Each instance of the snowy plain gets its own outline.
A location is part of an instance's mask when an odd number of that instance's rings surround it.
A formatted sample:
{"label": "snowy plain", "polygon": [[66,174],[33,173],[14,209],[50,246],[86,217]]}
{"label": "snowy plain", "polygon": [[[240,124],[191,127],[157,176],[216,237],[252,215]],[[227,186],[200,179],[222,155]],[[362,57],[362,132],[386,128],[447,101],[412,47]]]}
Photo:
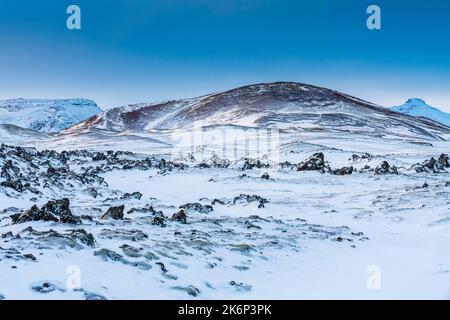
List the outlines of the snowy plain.
{"label": "snowy plain", "polygon": [[[449,143],[441,141],[425,144],[415,144],[410,141],[384,140],[354,136],[344,139],[338,134],[334,136],[308,133],[300,140],[297,135],[283,135],[278,146],[279,162],[298,163],[321,151],[331,168],[353,165],[358,171],[367,165],[373,168],[385,160],[399,168],[399,175],[376,175],[371,171],[342,176],[314,171],[301,172],[281,167],[242,169],[243,160],[239,159],[227,168],[199,168],[197,160],[185,161],[188,167],[161,173],[157,168],[124,170],[114,169],[100,174],[108,185],[96,187],[100,195],[95,198],[78,188],[50,188],[37,197],[28,193],[0,192],[2,210],[12,207],[27,211],[35,202],[39,207],[57,197],[69,197],[73,215],[90,215],[93,219],[75,227],[86,229],[96,240],[95,246],[72,247],[52,244],[44,245],[23,230],[30,226],[37,231],[54,230],[62,234],[73,227],[56,222],[29,222],[12,225],[8,209],[1,214],[0,234],[21,235],[21,239],[0,238],[0,294],[8,299],[82,299],[88,297],[114,299],[367,299],[450,299],[450,256],[448,250],[450,219],[449,211],[450,175],[447,171],[436,173],[417,173],[411,167],[449,150]],[[125,211],[151,206],[168,217],[177,212],[179,206],[188,203],[210,204],[213,199],[221,199],[225,204],[215,204],[210,213],[188,212],[186,225],[167,220],[165,228],[151,223],[153,218],[148,212],[125,213],[125,220],[102,220],[98,218],[111,206],[125,204]],[[155,148],[155,140],[139,137],[148,143],[146,151],[124,157],[141,159],[150,155],[170,159],[170,139]],[[29,143],[32,147],[62,150],[81,148],[75,144],[62,143],[60,139]],[[240,194],[257,195],[269,200],[262,209],[255,203],[231,203]],[[71,265],[80,269],[80,290],[67,289]],[[106,230],[138,230],[147,236],[138,240],[124,236],[109,234]],[[111,250],[125,258],[114,261],[93,254],[101,249]],[[378,287],[374,289],[368,285],[373,265],[379,269]],[[44,294],[32,288],[47,282],[56,288]],[[143,197],[123,200],[119,196],[139,191]],[[124,139],[130,149],[143,147],[139,141]],[[367,152],[373,155],[370,159],[352,160],[352,154],[362,155]],[[18,256],[8,257],[8,248],[19,248]],[[128,257],[124,245],[131,246],[138,251]],[[75,172],[85,165],[72,161],[70,166]],[[25,254],[33,254],[36,261],[17,257]],[[205,150],[218,150],[215,144],[204,145]],[[260,178],[266,172],[271,176],[268,180]],[[89,145],[82,143],[82,148],[89,149]],[[99,150],[95,144],[90,149]]]}

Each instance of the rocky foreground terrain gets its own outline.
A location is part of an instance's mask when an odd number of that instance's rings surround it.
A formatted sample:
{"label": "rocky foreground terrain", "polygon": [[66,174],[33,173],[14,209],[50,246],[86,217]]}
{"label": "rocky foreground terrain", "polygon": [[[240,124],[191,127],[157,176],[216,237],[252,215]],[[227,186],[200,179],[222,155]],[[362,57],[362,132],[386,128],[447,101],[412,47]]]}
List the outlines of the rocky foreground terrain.
{"label": "rocky foreground terrain", "polygon": [[[0,149],[1,170],[0,201],[0,293],[3,298],[59,298],[92,299],[259,297],[308,297],[311,284],[304,283],[302,271],[312,272],[316,263],[339,252],[366,250],[373,237],[380,235],[368,226],[404,224],[403,220],[420,215],[423,229],[448,227],[448,195],[450,191],[449,160],[446,154],[407,165],[367,153],[348,154],[319,147],[302,161],[272,164],[245,158],[233,162],[215,157],[198,162],[193,158],[178,162],[120,151],[92,152],[82,150],[58,152],[2,145]],[[334,167],[326,157],[342,158],[346,166]],[[318,271],[316,291],[323,286],[326,297],[326,284]],[[313,261],[301,262],[313,253],[321,256]],[[285,282],[273,287],[273,282],[281,276]],[[439,270],[447,277],[449,263]],[[365,278],[359,275],[361,289],[366,286]],[[289,157],[303,156],[290,149]]]}

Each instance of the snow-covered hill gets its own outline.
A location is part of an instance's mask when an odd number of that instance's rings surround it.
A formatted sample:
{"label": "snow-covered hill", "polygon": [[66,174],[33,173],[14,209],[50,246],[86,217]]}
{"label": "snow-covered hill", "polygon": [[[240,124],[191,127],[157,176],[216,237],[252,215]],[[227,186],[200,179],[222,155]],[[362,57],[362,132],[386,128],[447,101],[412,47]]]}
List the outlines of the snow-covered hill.
{"label": "snow-covered hill", "polygon": [[405,114],[418,117],[422,117],[430,119],[439,122],[448,126],[450,126],[450,114],[442,111],[437,108],[431,106],[427,104],[424,100],[416,98],[408,99],[404,105],[392,107],[391,110]]}
{"label": "snow-covered hill", "polygon": [[83,99],[52,100],[30,99],[12,99],[8,100],[0,101],[0,124],[10,124],[40,132],[49,133],[58,132],[93,116],[101,111],[94,101]]}
{"label": "snow-covered hill", "polygon": [[285,130],[335,132],[362,134],[374,137],[383,137],[439,139],[450,132],[447,128],[431,121],[397,113],[385,108],[333,90],[299,83],[277,82],[278,83],[259,84],[242,87],[221,93],[213,94],[191,99],[170,101],[154,104],[138,104],[119,107],[103,112],[65,131],[67,133],[93,128],[118,131],[160,130],[187,129],[192,128],[196,122],[201,122],[203,126],[216,126],[233,125],[262,128],[275,127]]}

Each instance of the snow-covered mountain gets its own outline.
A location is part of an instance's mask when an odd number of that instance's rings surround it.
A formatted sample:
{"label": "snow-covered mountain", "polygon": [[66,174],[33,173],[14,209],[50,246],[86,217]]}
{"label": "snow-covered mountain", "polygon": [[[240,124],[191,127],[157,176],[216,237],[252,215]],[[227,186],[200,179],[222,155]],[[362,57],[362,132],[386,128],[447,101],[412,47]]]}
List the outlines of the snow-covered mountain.
{"label": "snow-covered mountain", "polygon": [[422,117],[430,119],[439,122],[448,126],[450,126],[450,114],[442,111],[437,108],[431,106],[427,104],[424,100],[417,98],[412,98],[407,100],[405,104],[398,106],[392,107],[391,110],[405,114],[418,117]]}
{"label": "snow-covered mountain", "polygon": [[220,93],[213,94],[191,99],[169,101],[153,104],[144,103],[114,108],[99,114],[65,131],[67,133],[93,128],[123,132],[127,131],[188,129],[201,122],[203,126],[219,126],[228,125],[263,128],[272,127],[287,130],[355,133],[378,137],[394,136],[398,138],[410,137],[438,139],[449,133],[449,129],[434,122],[398,113],[366,101],[329,89],[298,83],[278,82],[246,86]]}
{"label": "snow-covered mountain", "polygon": [[62,130],[89,118],[102,111],[94,101],[84,99],[51,100],[35,99],[13,99],[9,100],[0,101],[0,124],[10,124],[36,131],[47,133],[58,132]]}

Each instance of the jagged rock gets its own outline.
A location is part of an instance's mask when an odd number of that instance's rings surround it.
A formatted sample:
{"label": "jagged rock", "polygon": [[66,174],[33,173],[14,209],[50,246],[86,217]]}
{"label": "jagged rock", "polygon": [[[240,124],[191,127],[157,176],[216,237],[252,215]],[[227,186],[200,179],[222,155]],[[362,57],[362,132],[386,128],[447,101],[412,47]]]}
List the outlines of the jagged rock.
{"label": "jagged rock", "polygon": [[98,152],[93,156],[92,157],[92,161],[99,161],[106,160],[107,158],[105,154],[100,152]]}
{"label": "jagged rock", "polygon": [[219,199],[214,199],[211,203],[212,206],[219,204],[220,205],[225,205],[225,202]]}
{"label": "jagged rock", "polygon": [[2,234],[1,237],[3,239],[12,238],[14,237],[12,232],[10,230],[9,232]]}
{"label": "jagged rock", "polygon": [[139,192],[135,192],[131,193],[126,193],[119,199],[124,200],[128,200],[133,199],[140,200],[142,198],[142,194]]}
{"label": "jagged rock", "polygon": [[265,168],[269,168],[270,166],[269,164],[263,163],[258,159],[254,159],[246,158],[243,160],[245,161],[243,167],[240,169],[243,171],[247,170],[251,170],[254,168],[259,168],[257,169]]}
{"label": "jagged rock", "polygon": [[65,235],[73,239],[75,239],[86,245],[90,247],[94,247],[96,243],[94,236],[90,233],[83,229],[75,229],[77,230],[72,230],[68,233]]}
{"label": "jagged rock", "polygon": [[358,171],[361,173],[368,172],[374,171],[375,170],[368,165],[366,165]]}
{"label": "jagged rock", "polygon": [[129,266],[136,267],[142,270],[148,270],[152,268],[151,265],[141,261],[129,261],[123,258],[123,256],[110,249],[108,249],[104,248],[94,252],[94,256],[99,256],[102,260],[107,261],[121,262],[122,263]]}
{"label": "jagged rock", "polygon": [[122,262],[124,261],[123,256],[109,249],[108,249],[103,248],[99,250],[94,252],[94,256],[97,256],[101,258],[102,260],[107,261],[109,260],[114,261],[118,261]]}
{"label": "jagged rock", "polygon": [[158,214],[157,213],[153,219],[152,224],[153,225],[159,226],[162,227],[166,227],[165,221],[166,219],[166,217],[161,213]]}
{"label": "jagged rock", "polygon": [[326,167],[324,158],[324,154],[320,152],[321,153],[316,153],[312,156],[306,160],[297,165],[297,171],[320,171],[324,172]]}
{"label": "jagged rock", "polygon": [[69,207],[70,205],[70,201],[66,198],[54,201],[48,201],[41,209],[44,213],[48,213],[53,214],[57,216],[68,215],[72,215],[71,211]]}
{"label": "jagged rock", "polygon": [[441,154],[441,155],[438,159],[438,161],[443,168],[448,168],[450,167],[449,156],[446,154]]}
{"label": "jagged rock", "polygon": [[110,239],[127,240],[136,242],[138,241],[142,241],[148,238],[148,235],[141,231],[142,230],[130,229],[103,229],[100,234],[100,236]]}
{"label": "jagged rock", "polygon": [[95,241],[93,235],[87,232],[83,229],[71,230],[63,234],[57,232],[53,230],[45,231],[37,231],[30,227],[29,227],[21,232],[27,232],[31,235],[37,237],[37,241],[40,242],[57,246],[62,249],[68,247],[80,250],[84,248],[82,244],[86,245],[90,247],[94,247]]}
{"label": "jagged rock", "polygon": [[344,167],[340,169],[336,169],[331,171],[332,174],[337,175],[350,175],[352,174],[354,170],[353,166],[349,166],[351,167]]}
{"label": "jagged rock", "polygon": [[297,167],[297,165],[295,165],[289,162],[290,161],[286,161],[281,163],[278,165],[282,168],[280,169],[285,169],[285,168],[293,170],[293,169]]}
{"label": "jagged rock", "polygon": [[20,168],[14,165],[12,161],[10,160],[6,160],[3,165],[2,169],[0,173],[0,177],[4,178],[7,180],[11,180],[13,176],[14,177],[17,177],[20,173]]}
{"label": "jagged rock", "polygon": [[132,214],[137,212],[140,213],[148,213],[152,215],[161,214],[162,214],[162,211],[157,211],[152,207],[154,206],[148,206],[148,205],[142,208],[133,208],[128,211],[127,214]]}
{"label": "jagged rock", "polygon": [[398,174],[398,168],[397,170],[396,166],[391,166],[387,161],[383,161],[382,163],[375,168],[375,175],[395,174]]}
{"label": "jagged rock", "polygon": [[237,291],[242,292],[247,292],[251,291],[252,287],[251,285],[247,285],[241,282],[231,281],[230,280],[229,284],[234,287],[235,287]]}
{"label": "jagged rock", "polygon": [[172,221],[176,221],[182,223],[182,224],[186,224],[187,222],[187,218],[186,214],[184,210],[180,210],[179,212],[175,213],[172,217]]}
{"label": "jagged rock", "polygon": [[247,229],[260,229],[262,228],[254,224],[249,221],[245,221],[244,223]]}
{"label": "jagged rock", "polygon": [[200,290],[197,288],[191,285],[190,285],[186,287],[176,286],[172,287],[173,290],[176,290],[185,292],[189,295],[195,297],[196,297],[200,294]]}
{"label": "jagged rock", "polygon": [[165,263],[160,262],[156,262],[156,265],[158,265],[163,273],[167,273],[168,271],[164,264]]}
{"label": "jagged rock", "polygon": [[70,201],[66,198],[54,201],[49,201],[43,206],[39,209],[35,204],[30,209],[23,213],[14,214],[10,216],[13,224],[22,223],[32,221],[49,221],[76,224],[78,224],[82,222],[80,218],[72,215],[70,208]]}
{"label": "jagged rock", "polygon": [[422,172],[431,173],[437,173],[445,171],[445,167],[446,168],[450,167],[448,155],[444,154],[442,154],[437,160],[433,157],[429,160],[425,161],[424,163],[415,165],[414,167],[417,173],[424,173]]}
{"label": "jagged rock", "polygon": [[82,223],[82,219],[79,217],[67,214],[63,214],[60,218],[60,222],[64,223],[73,224],[80,224]]}
{"label": "jagged rock", "polygon": [[208,214],[213,211],[213,207],[210,205],[203,205],[199,203],[189,203],[182,205],[178,208],[182,209],[188,213],[191,212],[198,212],[204,214]]}
{"label": "jagged rock", "polygon": [[120,247],[125,255],[132,258],[138,258],[142,256],[143,255],[139,249],[129,245],[125,244],[121,246]]}
{"label": "jagged rock", "polygon": [[258,208],[264,208],[266,203],[270,202],[268,200],[257,195],[252,195],[240,194],[239,196],[235,197],[232,203],[235,204],[240,203],[244,204],[245,203],[259,202]]}
{"label": "jagged rock", "polygon": [[38,260],[37,259],[33,254],[24,254],[24,256],[23,254],[24,258],[34,261]]}
{"label": "jagged rock", "polygon": [[[231,162],[227,159],[223,159],[219,158],[215,153],[211,158],[204,160],[196,167],[201,168],[212,168],[210,167],[217,168],[228,168],[231,164]],[[194,161],[192,158],[191,159],[191,161]]]}
{"label": "jagged rock", "polygon": [[44,294],[47,294],[56,290],[65,291],[62,289],[58,288],[58,286],[50,282],[45,281],[45,282],[33,284],[32,287],[31,287],[33,291]]}
{"label": "jagged rock", "polygon": [[101,216],[101,219],[107,219],[122,220],[124,217],[124,211],[123,213],[125,206],[123,205],[119,205],[121,206],[114,207],[110,207],[107,211],[106,213]]}
{"label": "jagged rock", "polygon": [[86,192],[94,198],[94,199],[98,197],[98,192],[95,188],[91,187],[91,188],[86,189]]}
{"label": "jagged rock", "polygon": [[33,205],[32,208],[25,212],[16,214],[10,216],[13,224],[18,224],[33,221],[43,221],[47,222],[49,221],[58,222],[59,220],[54,215],[49,212],[45,212],[44,210],[40,209],[35,205]]}
{"label": "jagged rock", "polygon": [[351,160],[356,161],[366,160],[370,160],[374,157],[372,155],[368,153],[365,153],[361,155],[353,154],[352,153],[352,157]]}

